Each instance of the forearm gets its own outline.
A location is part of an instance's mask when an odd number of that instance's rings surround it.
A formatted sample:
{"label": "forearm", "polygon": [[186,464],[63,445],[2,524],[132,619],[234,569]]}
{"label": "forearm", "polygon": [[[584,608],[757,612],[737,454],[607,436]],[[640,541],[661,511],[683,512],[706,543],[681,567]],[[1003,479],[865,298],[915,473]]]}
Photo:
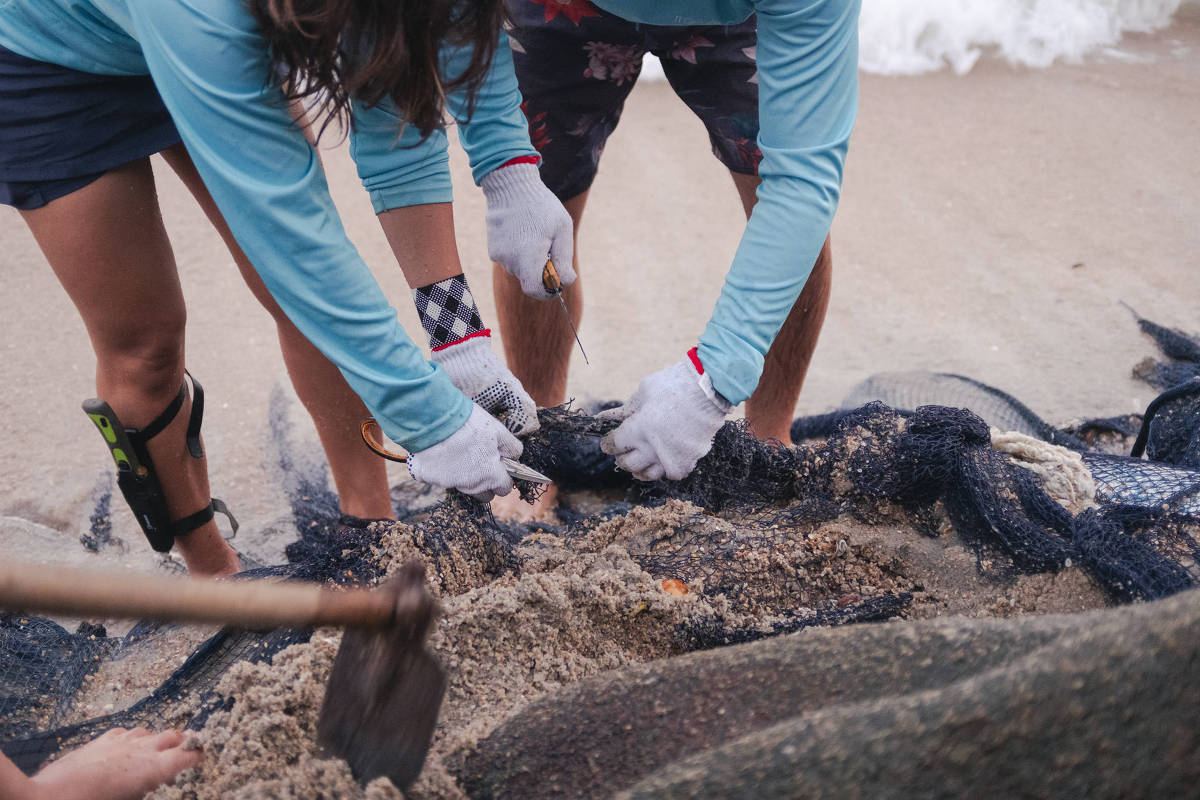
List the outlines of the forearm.
{"label": "forearm", "polygon": [[[708,324],[699,339],[699,356],[718,391],[735,404],[744,401],[755,389],[763,369],[765,356],[805,285],[830,228],[836,205],[836,193],[821,192],[810,183],[767,181],[730,268]],[[837,186],[831,175],[827,183]]]}
{"label": "forearm", "polygon": [[390,209],[378,214],[379,222],[410,287],[414,289],[441,281],[463,272],[455,238],[452,203],[431,203]]}
{"label": "forearm", "polygon": [[[404,123],[389,100],[370,107],[354,104],[354,126],[350,138],[350,149],[360,177],[378,215],[395,208],[451,202],[452,194],[445,132],[438,130],[423,138],[417,129]],[[447,111],[460,123],[460,139],[469,157],[475,182],[480,183],[485,176],[515,158],[538,155],[530,143],[506,36],[501,36],[496,56],[471,109],[463,90],[456,91],[446,96]],[[461,72],[471,52],[463,48],[450,48],[443,53],[442,74],[454,75]]]}
{"label": "forearm", "polygon": [[512,433],[522,435],[537,429],[536,405],[491,349],[490,331],[485,325],[463,273],[455,241],[452,208],[450,203],[435,203],[393,209],[379,214],[380,223],[411,288],[420,321],[428,339],[432,361],[442,367],[454,385],[484,410],[501,418]]}
{"label": "forearm", "polygon": [[379,214],[380,223],[413,293],[413,298],[435,362],[439,362],[439,351],[466,339],[491,335],[480,316],[461,266],[455,239],[451,203],[439,203],[396,208]]}
{"label": "forearm", "polygon": [[34,782],[28,777],[12,762],[6,756],[0,755],[0,797],[16,800],[33,800],[39,796],[38,788]]}

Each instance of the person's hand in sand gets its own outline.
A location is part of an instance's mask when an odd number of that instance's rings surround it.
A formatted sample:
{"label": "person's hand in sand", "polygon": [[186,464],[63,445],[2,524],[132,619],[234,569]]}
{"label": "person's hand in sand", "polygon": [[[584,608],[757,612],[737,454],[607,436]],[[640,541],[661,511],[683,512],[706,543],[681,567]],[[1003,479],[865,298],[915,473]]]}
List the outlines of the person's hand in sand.
{"label": "person's hand in sand", "polygon": [[182,732],[175,730],[156,733],[143,728],[114,728],[86,744],[68,753],[42,769],[31,778],[24,775],[11,761],[0,755],[0,795],[7,800],[136,800],[172,779],[183,770],[196,766],[203,760],[202,751],[184,749]]}
{"label": "person's hand in sand", "polygon": [[599,413],[601,419],[622,420],[621,425],[602,439],[601,450],[615,457],[617,466],[630,472],[640,481],[653,481],[661,479],[680,480],[687,476],[710,448],[732,405],[713,389],[694,348],[685,359],[642,380],[636,392],[624,405]]}

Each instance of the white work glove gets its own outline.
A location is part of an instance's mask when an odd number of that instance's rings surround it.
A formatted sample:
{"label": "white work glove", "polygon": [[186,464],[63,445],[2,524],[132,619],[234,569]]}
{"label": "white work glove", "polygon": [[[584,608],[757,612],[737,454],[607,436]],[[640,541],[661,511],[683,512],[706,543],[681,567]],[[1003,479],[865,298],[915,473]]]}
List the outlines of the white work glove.
{"label": "white work glove", "polygon": [[503,456],[518,460],[523,450],[521,442],[479,406],[473,404],[471,415],[461,428],[446,439],[426,449],[410,454],[407,463],[411,475],[417,480],[445,488],[456,489],[486,503],[497,495],[506,495],[513,490],[513,480],[499,459]]}
{"label": "white work glove", "polygon": [[602,412],[597,416],[602,419],[623,420],[621,425],[604,437],[601,443],[603,452],[614,456],[619,467],[632,473],[637,480],[652,481],[665,477],[671,480],[681,480],[689,474],[698,462],[711,448],[715,436],[732,406],[714,390],[708,375],[701,375],[688,357],[674,365],[645,377],[629,401],[622,406]]}
{"label": "white work glove", "polygon": [[539,427],[535,402],[512,373],[491,350],[490,336],[473,336],[431,352],[431,360],[441,365],[455,386],[479,406],[494,416],[503,417],[504,425],[515,435],[522,436],[536,431]]}
{"label": "white work glove", "polygon": [[576,274],[573,268],[573,228],[571,218],[560,202],[541,180],[537,165],[528,163],[518,163],[496,169],[484,177],[481,184],[487,203],[486,221],[489,257],[518,279],[525,294],[536,299],[546,299],[551,297],[543,285],[542,277],[548,256],[554,262],[561,284],[566,287],[575,281]]}

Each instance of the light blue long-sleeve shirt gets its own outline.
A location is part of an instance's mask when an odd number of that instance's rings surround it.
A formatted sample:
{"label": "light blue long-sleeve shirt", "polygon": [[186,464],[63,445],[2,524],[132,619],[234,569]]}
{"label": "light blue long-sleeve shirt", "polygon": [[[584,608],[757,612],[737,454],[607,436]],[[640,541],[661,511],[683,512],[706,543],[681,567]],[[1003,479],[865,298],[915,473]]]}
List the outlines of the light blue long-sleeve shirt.
{"label": "light blue long-sleeve shirt", "polygon": [[[202,178],[248,258],[288,317],[341,371],[391,438],[414,452],[437,443],[461,427],[471,413],[471,404],[439,367],[427,361],[399,325],[396,314],[345,233],[335,209],[318,158],[292,119],[280,90],[269,85],[268,47],[241,0],[19,0],[0,3],[0,45],[25,56],[93,74],[151,75]],[[376,210],[451,200],[445,134],[438,132],[414,148],[420,134],[410,127],[402,135],[394,107],[386,102],[370,109],[355,107],[351,152]],[[536,153],[529,143],[506,38],[500,35],[497,56],[470,122],[461,132],[476,181],[511,158]],[[443,61],[447,75],[461,69],[466,53],[448,52]],[[461,97],[449,97],[450,112],[463,116]]]}
{"label": "light blue long-sleeve shirt", "polygon": [[756,13],[761,165],[758,199],[707,327],[700,337],[698,354],[717,391],[733,403],[741,403],[753,392],[761,376],[765,355],[806,282],[829,231],[839,197],[845,156],[857,109],[857,28],[860,0],[592,0],[597,6],[630,21],[662,25],[735,24]]}

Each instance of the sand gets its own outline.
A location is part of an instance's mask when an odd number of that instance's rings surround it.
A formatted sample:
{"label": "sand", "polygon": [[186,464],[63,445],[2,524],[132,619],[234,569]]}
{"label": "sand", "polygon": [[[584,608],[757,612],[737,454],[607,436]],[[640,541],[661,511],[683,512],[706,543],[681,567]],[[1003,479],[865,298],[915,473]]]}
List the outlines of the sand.
{"label": "sand", "polygon": [[[802,507],[711,512],[681,500],[592,517],[573,527],[529,531],[516,543],[460,500],[410,515],[407,522],[371,526],[381,537],[368,556],[387,572],[421,557],[443,613],[428,643],[446,667],[450,682],[425,770],[404,797],[446,800],[477,796],[609,796],[608,788],[632,786],[634,779],[679,780],[670,762],[690,756],[698,759],[736,733],[752,751],[758,738],[774,736],[773,723],[802,724],[801,709],[825,709],[815,684],[833,679],[812,672],[824,658],[857,678],[853,690],[886,705],[890,688],[901,694],[936,687],[948,714],[977,698],[954,683],[978,672],[983,686],[995,684],[1011,661],[1018,677],[1031,671],[1021,657],[1081,623],[1060,615],[1107,608],[1111,600],[1084,570],[1072,565],[1055,573],[1023,575],[960,539],[940,503],[921,512],[864,497],[835,469],[832,479],[844,512],[835,518],[788,515]],[[316,719],[339,639],[336,632],[318,631],[310,642],[279,652],[269,664],[237,664],[223,676],[216,691],[231,702],[189,739],[207,755],[204,763],[154,794],[156,800],[316,796],[383,799],[401,796],[385,779],[360,787],[343,763],[322,753],[315,744]],[[1064,479],[1074,461],[1060,448],[1000,434],[995,447],[1016,452],[1012,462],[1031,469],[1056,501],[1068,508],[1087,493],[1086,481]],[[780,659],[814,686],[788,682],[775,668],[762,672],[770,690],[755,692],[730,664]],[[835,626],[856,621],[855,611],[898,600],[884,625],[850,625],[832,645],[822,636]],[[583,741],[565,749],[533,733],[547,723],[562,725],[574,712],[587,715],[588,724],[563,736]],[[716,631],[760,640],[754,645],[687,655]],[[899,641],[871,657],[864,668],[887,670],[887,681],[877,683],[856,673],[857,658],[890,637]],[[656,681],[674,685],[650,714],[645,701],[620,698],[623,680],[633,695],[655,692]],[[645,729],[669,727],[675,716],[689,733],[656,747]],[[953,628],[941,656],[932,657],[918,641]],[[825,692],[832,714],[849,714],[847,692]],[[619,776],[591,764],[589,753],[632,768]],[[604,505],[605,491],[565,492],[572,507],[583,493],[590,504]],[[1057,682],[1053,656],[1042,654],[1035,668]],[[1000,707],[1025,697],[1004,695],[1003,685],[985,700]],[[718,758],[688,772],[721,778]],[[869,447],[862,434],[850,433],[843,451]],[[1011,638],[1017,649],[988,644],[997,635]],[[586,699],[595,691],[619,695],[603,702]],[[635,721],[641,746],[625,742]],[[946,621],[944,627],[923,627],[919,620]],[[771,635],[782,629],[815,639]],[[1094,617],[1095,624],[1115,628],[1113,619]],[[1059,616],[1048,622],[1029,622],[1046,614]]]}
{"label": "sand", "polygon": [[[907,424],[884,415],[797,461],[777,461],[775,471],[796,477],[799,500],[782,508],[758,505],[715,512],[677,498],[653,507],[616,504],[573,525],[501,529],[463,497],[408,515],[406,522],[370,526],[378,541],[359,553],[383,572],[394,572],[412,558],[420,558],[442,612],[428,644],[446,667],[448,687],[425,770],[404,796],[434,800],[480,796],[532,796],[520,786],[545,768],[557,771],[537,796],[557,796],[556,787],[578,784],[597,768],[579,763],[589,753],[638,765],[636,770],[590,790],[591,795],[655,776],[673,761],[718,745],[725,724],[742,735],[762,735],[813,691],[787,689],[775,671],[760,693],[750,672],[741,678],[723,665],[726,659],[770,659],[781,641],[842,627],[846,658],[895,627],[915,641],[925,634],[920,621],[951,619],[958,627],[947,669],[959,678],[981,665],[966,655],[997,629],[991,619],[1013,619],[1012,635],[1045,645],[1037,616],[1106,609],[1111,599],[1083,568],[1069,565],[1053,573],[1020,574],[1006,558],[972,545],[959,535],[941,502],[900,505],[871,493],[881,477],[853,476],[872,464],[850,454],[884,453]],[[237,663],[220,677],[215,693],[225,699],[188,740],[207,754],[204,763],[154,794],[157,799],[308,796],[394,798],[400,795],[385,779],[360,787],[345,764],[322,753],[315,743],[316,720],[339,640],[337,632],[317,631],[310,642],[279,651],[268,664]],[[622,755],[623,715],[647,715],[645,702],[585,703],[593,744],[560,751],[531,733],[545,714],[557,718],[596,686],[618,687],[626,675],[634,692],[653,691],[639,675],[670,681],[698,666],[708,679],[680,684],[661,698],[663,707],[681,706],[680,721],[692,732],[670,745]],[[180,631],[169,631],[138,672],[119,685],[120,660],[104,665],[80,697],[81,714],[103,697],[152,690],[170,659],[183,660]],[[1058,448],[1002,435],[997,446],[1018,452],[1012,461],[1033,470],[1054,500],[1067,508],[1086,492],[1060,468],[1073,462]],[[886,667],[899,692],[922,685],[927,660],[915,646],[902,666]],[[580,493],[597,508],[621,496],[620,491],[565,490],[564,502],[575,507]],[[824,654],[853,676],[855,668],[833,648]],[[754,697],[735,706],[717,698],[731,692]],[[184,725],[190,706],[174,709],[168,722]],[[783,475],[764,470],[759,481],[783,484]],[[731,462],[736,456],[724,433],[721,446]],[[981,442],[970,463],[990,455]],[[780,706],[770,699],[781,690],[790,698]],[[832,455],[827,475],[815,467]],[[507,757],[519,751],[527,769]],[[753,642],[748,650],[720,645]],[[662,727],[664,710],[650,723]],[[1058,630],[1073,623],[1045,623]]]}
{"label": "sand", "polygon": [[[1073,566],[1054,574],[1022,575],[982,570],[979,556],[959,539],[939,505],[916,525],[911,512],[885,503],[853,503],[835,520],[784,524],[781,515],[742,511],[714,514],[681,499],[608,517],[601,515],[558,533],[530,533],[513,546],[493,535],[487,517],[473,519],[460,502],[378,530],[384,534],[372,556],[389,572],[413,557],[422,559],[443,613],[428,643],[446,667],[449,683],[428,763],[407,797],[445,800],[475,795],[474,784],[498,763],[483,744],[535,704],[597,676],[618,674],[637,665],[659,664],[713,642],[764,638],[779,630],[796,631],[852,622],[882,604],[897,603],[885,616],[922,620],[946,616],[984,618],[1072,612],[1106,607],[1110,600],[1083,570]],[[217,692],[232,699],[231,709],[214,714],[192,740],[206,752],[206,762],[154,796],[160,799],[303,795],[303,790],[339,797],[386,797],[393,788],[381,779],[362,791],[341,762],[326,760],[315,745],[316,718],[338,638],[321,632],[311,641],[276,654],[271,665],[238,664],[223,677]]]}

